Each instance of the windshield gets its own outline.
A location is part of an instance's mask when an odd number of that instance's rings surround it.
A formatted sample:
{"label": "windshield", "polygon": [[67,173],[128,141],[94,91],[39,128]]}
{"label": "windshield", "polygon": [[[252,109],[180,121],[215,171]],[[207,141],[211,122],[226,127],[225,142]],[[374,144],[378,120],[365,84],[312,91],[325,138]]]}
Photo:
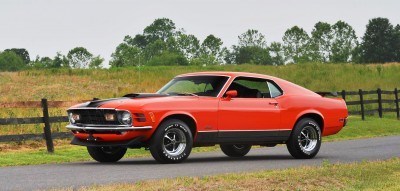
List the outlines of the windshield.
{"label": "windshield", "polygon": [[175,78],[168,83],[157,92],[161,94],[178,95],[192,95],[194,94],[198,96],[205,96],[216,97],[226,82],[229,77],[223,76],[187,76],[185,77],[179,77]]}

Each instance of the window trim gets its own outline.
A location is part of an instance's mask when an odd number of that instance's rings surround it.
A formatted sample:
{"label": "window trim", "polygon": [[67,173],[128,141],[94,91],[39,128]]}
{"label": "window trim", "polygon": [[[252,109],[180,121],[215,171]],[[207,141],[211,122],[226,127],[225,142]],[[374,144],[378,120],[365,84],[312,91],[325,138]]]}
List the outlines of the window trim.
{"label": "window trim", "polygon": [[[249,98],[252,99],[274,99],[282,96],[284,93],[283,89],[274,81],[270,79],[266,78],[250,76],[235,76],[226,88],[225,92],[221,95],[221,98],[225,98],[224,97],[230,86],[236,79],[241,77],[248,78],[260,79],[265,80],[270,82],[274,85],[281,91],[281,95],[275,97],[267,98]],[[229,78],[226,84],[228,83],[230,78]],[[241,98],[244,99],[250,99],[248,98]],[[225,87],[220,90],[222,91]],[[242,99],[240,98],[234,98],[237,99]],[[268,85],[267,85],[269,90],[270,90]]]}
{"label": "window trim", "polygon": [[[181,77],[185,77],[202,76],[217,76],[228,77],[226,81],[218,93],[217,96],[210,96],[213,98],[219,98],[224,97],[222,96],[226,93],[223,93],[224,88],[226,87],[232,77],[233,76],[221,74],[191,74],[187,75],[183,74],[185,75],[179,75],[173,78],[168,82],[167,83],[167,84],[171,81],[177,78]],[[160,88],[157,92],[161,90],[166,84],[164,86]],[[211,97],[209,96],[198,96],[201,97]]]}
{"label": "window trim", "polygon": [[[276,98],[281,96],[285,93],[284,92],[276,82],[272,80],[267,79],[268,83],[269,82],[277,88],[281,93],[279,96],[273,97],[272,96],[271,94],[271,98]],[[268,87],[270,90],[271,93],[271,90],[269,86]]]}

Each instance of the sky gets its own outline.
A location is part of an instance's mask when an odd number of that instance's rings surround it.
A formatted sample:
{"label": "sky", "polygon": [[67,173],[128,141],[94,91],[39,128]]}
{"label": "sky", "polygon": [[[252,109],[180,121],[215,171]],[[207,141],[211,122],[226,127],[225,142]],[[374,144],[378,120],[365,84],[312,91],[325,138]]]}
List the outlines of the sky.
{"label": "sky", "polygon": [[193,34],[202,40],[209,34],[213,34],[223,40],[225,46],[230,47],[237,43],[238,36],[249,29],[256,29],[265,35],[268,43],[281,40],[284,33],[287,29],[295,25],[299,26],[310,32],[316,22],[322,21],[334,24],[337,20],[342,20],[350,24],[355,29],[357,36],[361,37],[365,31],[365,27],[369,19],[376,17],[384,17],[389,19],[392,24],[400,24],[400,1],[395,0],[279,0],[152,0],[17,0],[0,0],[0,51],[9,48],[25,48],[29,51],[31,59],[35,59],[36,55],[54,57],[58,51],[66,55],[70,49],[80,46],[87,48],[91,53],[104,57],[107,63],[116,47],[126,35],[134,35],[142,32],[144,28],[157,18],[165,17],[173,20],[178,28],[184,28],[187,33]]}

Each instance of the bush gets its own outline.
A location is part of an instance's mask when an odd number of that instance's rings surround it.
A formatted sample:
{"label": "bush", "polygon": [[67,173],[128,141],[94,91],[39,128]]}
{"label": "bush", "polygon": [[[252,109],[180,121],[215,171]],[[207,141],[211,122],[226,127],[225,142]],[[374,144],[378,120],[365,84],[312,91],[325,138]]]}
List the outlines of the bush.
{"label": "bush", "polygon": [[6,51],[1,53],[0,54],[0,71],[17,71],[25,68],[25,64],[22,58],[15,53],[11,51]]}
{"label": "bush", "polygon": [[164,52],[159,55],[155,56],[148,61],[147,64],[148,65],[152,66],[161,65],[169,66],[176,65],[188,65],[189,63],[187,59],[181,54],[176,53],[172,52]]}

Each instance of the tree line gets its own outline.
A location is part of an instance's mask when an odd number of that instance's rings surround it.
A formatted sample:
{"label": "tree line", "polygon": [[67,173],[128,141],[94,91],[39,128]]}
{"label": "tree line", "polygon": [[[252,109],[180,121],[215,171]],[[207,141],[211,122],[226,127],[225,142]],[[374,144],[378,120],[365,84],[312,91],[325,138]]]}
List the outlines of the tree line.
{"label": "tree line", "polygon": [[[302,27],[294,26],[286,30],[281,41],[268,43],[265,35],[254,29],[250,29],[238,36],[238,43],[230,47],[225,47],[221,39],[210,33],[202,42],[195,35],[186,33],[184,29],[178,29],[173,21],[167,18],[159,18],[145,28],[142,33],[131,36],[125,36],[122,43],[118,45],[112,55],[109,63],[110,67],[118,67],[148,65],[201,65],[234,64],[282,65],[290,63],[318,62],[323,63],[373,63],[400,62],[400,25],[393,26],[387,18],[374,18],[369,20],[364,35],[359,39],[351,25],[343,21],[338,21],[332,24],[324,22],[317,22],[309,35]],[[95,56],[83,47],[77,47],[70,50],[66,56],[59,53],[53,58],[37,56],[35,60],[30,60],[28,51],[22,48],[7,49],[0,53],[0,70],[13,71],[26,68],[59,68],[63,67],[72,68],[100,68],[105,60],[99,56]]]}

